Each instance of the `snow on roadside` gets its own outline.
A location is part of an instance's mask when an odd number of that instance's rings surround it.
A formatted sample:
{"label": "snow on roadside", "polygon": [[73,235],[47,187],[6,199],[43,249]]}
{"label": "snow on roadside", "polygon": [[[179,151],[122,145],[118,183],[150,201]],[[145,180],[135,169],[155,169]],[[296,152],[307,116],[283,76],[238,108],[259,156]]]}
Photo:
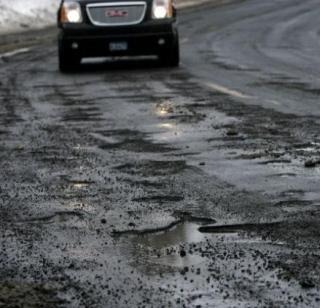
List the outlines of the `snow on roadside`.
{"label": "snow on roadside", "polygon": [[[56,18],[56,13],[60,0],[0,0],[0,33],[5,34],[3,33],[17,32],[22,30],[42,28],[42,27],[55,24]],[[187,7],[204,2],[215,1],[218,0],[176,0],[178,8]]]}
{"label": "snow on roadside", "polygon": [[40,28],[54,23],[57,9],[59,4],[59,0],[0,0],[0,33],[14,32],[23,30],[30,29]]}

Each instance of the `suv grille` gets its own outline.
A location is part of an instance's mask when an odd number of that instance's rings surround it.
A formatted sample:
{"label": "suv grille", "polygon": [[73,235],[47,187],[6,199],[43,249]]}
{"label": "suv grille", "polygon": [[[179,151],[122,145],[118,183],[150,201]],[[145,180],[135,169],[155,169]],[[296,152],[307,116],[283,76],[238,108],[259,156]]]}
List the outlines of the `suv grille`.
{"label": "suv grille", "polygon": [[145,15],[146,9],[146,2],[110,2],[106,3],[102,3],[88,4],[86,8],[87,8],[87,13],[90,20],[94,25],[99,26],[110,26],[131,25],[140,23],[143,19]]}

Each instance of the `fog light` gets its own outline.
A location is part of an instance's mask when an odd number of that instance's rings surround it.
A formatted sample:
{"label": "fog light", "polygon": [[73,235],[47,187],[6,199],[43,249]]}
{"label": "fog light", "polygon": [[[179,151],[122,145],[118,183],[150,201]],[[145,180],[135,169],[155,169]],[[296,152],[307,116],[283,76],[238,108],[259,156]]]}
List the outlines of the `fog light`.
{"label": "fog light", "polygon": [[164,41],[166,40],[162,38],[158,40],[158,44],[160,45],[164,45],[166,41]]}
{"label": "fog light", "polygon": [[71,46],[71,48],[75,50],[79,48],[79,47],[78,43],[74,42],[73,42]]}

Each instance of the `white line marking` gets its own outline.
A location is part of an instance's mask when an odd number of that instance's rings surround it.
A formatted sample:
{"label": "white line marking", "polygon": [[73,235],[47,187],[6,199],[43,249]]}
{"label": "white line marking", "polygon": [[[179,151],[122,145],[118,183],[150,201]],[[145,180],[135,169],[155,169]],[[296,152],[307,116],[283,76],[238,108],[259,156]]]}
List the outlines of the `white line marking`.
{"label": "white line marking", "polygon": [[184,2],[176,4],[176,7],[179,9],[181,9],[190,7],[195,6],[197,5],[211,2],[211,0],[185,0]]}
{"label": "white line marking", "polygon": [[30,50],[30,48],[23,48],[19,49],[9,52],[1,54],[0,55],[0,59],[5,58],[11,57],[19,54],[29,52]]}
{"label": "white line marking", "polygon": [[211,89],[227,94],[233,96],[237,98],[245,99],[254,98],[251,96],[249,96],[236,90],[230,89],[226,87],[210,82],[204,82],[205,85]]}
{"label": "white line marking", "polygon": [[180,41],[181,44],[185,44],[185,43],[189,42],[189,38],[185,37],[187,38],[182,38]]}
{"label": "white line marking", "polygon": [[280,105],[280,103],[278,101],[274,100],[269,100],[269,102],[275,105]]}

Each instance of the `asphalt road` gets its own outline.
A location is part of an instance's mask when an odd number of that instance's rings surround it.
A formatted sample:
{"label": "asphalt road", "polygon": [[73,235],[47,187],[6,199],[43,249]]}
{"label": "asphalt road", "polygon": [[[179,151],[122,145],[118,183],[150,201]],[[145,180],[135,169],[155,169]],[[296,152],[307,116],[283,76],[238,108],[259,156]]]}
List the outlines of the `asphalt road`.
{"label": "asphalt road", "polygon": [[[308,1],[291,0],[293,1],[247,1],[243,4],[218,10],[209,10],[204,19],[201,11],[193,14],[187,27],[183,29],[187,44],[184,61],[188,67],[192,67],[192,71],[205,79],[234,90],[239,97],[243,96],[247,101],[283,112],[301,115],[319,115],[320,111],[319,106],[316,102],[319,92],[319,26],[317,20],[319,9],[318,0]],[[202,56],[195,57],[195,53]],[[196,20],[201,22],[191,22]]]}
{"label": "asphalt road", "polygon": [[63,75],[58,72],[54,30],[50,29],[0,38],[4,55],[0,56],[0,244],[0,307],[318,307],[320,299],[319,228],[320,183],[319,162],[320,140],[318,66],[318,1],[274,0],[249,0],[218,7],[208,5],[180,12],[182,64],[180,69],[161,68],[151,61],[86,63],[79,72]]}

